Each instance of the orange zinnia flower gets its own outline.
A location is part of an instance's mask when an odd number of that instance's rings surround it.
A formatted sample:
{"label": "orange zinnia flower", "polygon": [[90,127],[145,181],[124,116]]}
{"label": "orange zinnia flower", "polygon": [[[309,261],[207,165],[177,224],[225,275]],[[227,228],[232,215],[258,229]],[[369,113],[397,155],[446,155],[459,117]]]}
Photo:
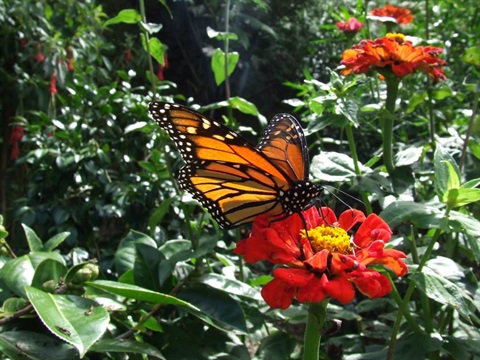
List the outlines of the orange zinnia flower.
{"label": "orange zinnia flower", "polygon": [[[246,262],[267,260],[273,263],[286,266],[276,268],[273,273],[274,279],[264,286],[261,293],[265,301],[273,308],[287,309],[295,298],[301,302],[317,303],[328,297],[334,298],[343,303],[348,303],[353,300],[355,293],[352,282],[359,291],[371,298],[381,297],[391,292],[391,284],[386,276],[366,267],[375,264],[381,264],[393,270],[397,276],[402,276],[408,272],[407,266],[401,259],[407,257],[404,253],[396,250],[384,248],[391,236],[391,229],[381,218],[373,213],[367,217],[360,211],[351,209],[342,213],[338,219],[330,208],[326,207],[319,209],[312,207],[302,213],[306,223],[307,237],[302,220],[298,213],[284,220],[270,223],[266,217],[260,216],[255,221],[250,236],[238,243],[234,253],[244,255]],[[357,223],[361,224],[352,239],[348,233]]]}
{"label": "orange zinnia flower", "polygon": [[417,70],[425,72],[433,79],[435,83],[446,78],[441,67],[447,64],[437,56],[442,53],[442,49],[428,46],[413,46],[410,41],[405,41],[404,34],[387,34],[386,37],[373,40],[363,40],[352,48],[343,52],[341,64],[347,67],[341,71],[342,75],[347,75],[351,73],[360,74],[365,73],[370,70],[377,70],[383,77],[390,71],[400,78]]}
{"label": "orange zinnia flower", "polygon": [[405,25],[413,21],[414,17],[411,13],[409,9],[397,7],[392,5],[388,4],[381,8],[375,8],[369,13],[374,16],[383,17],[387,17],[392,18],[399,24]]}

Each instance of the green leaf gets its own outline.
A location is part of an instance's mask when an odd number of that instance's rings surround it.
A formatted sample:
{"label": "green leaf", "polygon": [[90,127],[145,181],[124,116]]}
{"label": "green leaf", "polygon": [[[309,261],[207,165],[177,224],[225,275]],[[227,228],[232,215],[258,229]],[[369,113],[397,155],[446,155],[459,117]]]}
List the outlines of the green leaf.
{"label": "green leaf", "polygon": [[79,359],[78,353],[74,347],[69,344],[60,341],[50,336],[47,336],[39,332],[21,331],[8,331],[6,332],[0,333],[0,352],[12,359],[45,360],[50,360],[65,359],[74,360]]}
{"label": "green leaf", "polygon": [[462,58],[462,60],[466,62],[467,63],[472,64],[478,66],[480,66],[480,46],[475,46],[468,48]]}
{"label": "green leaf", "polygon": [[43,246],[41,250],[46,252],[51,251],[52,251],[58,247],[69,235],[70,237],[70,232],[63,232],[55,235],[46,242]]}
{"label": "green leaf", "polygon": [[129,234],[121,241],[115,254],[115,258],[114,258],[116,270],[120,275],[129,270],[133,270],[136,256],[136,250],[135,245],[140,243],[148,245],[152,247],[157,247],[156,243],[153,239],[146,235],[137,231],[131,230]]}
{"label": "green leaf", "polygon": [[397,152],[394,158],[394,160],[395,166],[399,167],[404,166],[408,166],[413,164],[419,160],[423,152],[423,147],[419,147],[411,146],[401,151]]}
{"label": "green leaf", "polygon": [[158,38],[153,37],[149,39],[149,43],[150,55],[159,63],[163,65],[165,65],[165,61],[164,57],[165,47]]}
{"label": "green leaf", "polygon": [[62,263],[55,260],[50,259],[46,259],[39,264],[35,270],[35,272],[31,284],[34,287],[41,289],[42,285],[47,281],[52,280],[58,285],[59,279],[64,277],[67,272],[67,267]]}
{"label": "green leaf", "polygon": [[239,38],[238,37],[235,33],[227,32],[220,32],[215,30],[208,26],[206,30],[207,32],[207,36],[210,38],[214,38],[221,41],[228,39],[231,40],[236,40]]}
{"label": "green leaf", "polygon": [[22,224],[30,250],[32,252],[37,251],[41,251],[43,247],[43,244],[41,240],[31,228],[24,224]]}
{"label": "green leaf", "polygon": [[480,178],[476,178],[468,181],[461,185],[460,188],[467,188],[465,189],[475,188],[480,185]]}
{"label": "green leaf", "polygon": [[435,188],[439,198],[443,199],[443,194],[450,189],[452,185],[460,181],[454,179],[460,179],[460,171],[456,163],[451,155],[447,151],[447,150],[439,145],[436,149],[434,155]]}
{"label": "green leaf", "polygon": [[124,130],[124,133],[127,134],[131,132],[138,131],[142,129],[146,126],[148,125],[148,123],[144,121],[139,121],[132,124],[127,125]]}
{"label": "green leaf", "polygon": [[391,204],[378,215],[383,219],[393,228],[403,223],[410,223],[422,229],[437,228],[445,229],[446,225],[444,222],[444,214],[437,209],[421,203],[417,203],[406,201],[396,201]]}
{"label": "green leaf", "polygon": [[140,23],[141,30],[142,29],[146,31],[151,35],[156,33],[160,31],[163,27],[163,24],[151,23],[144,23],[142,20]]}
{"label": "green leaf", "polygon": [[137,252],[137,256],[134,265],[134,282],[139,286],[157,291],[159,290],[160,283],[159,278],[159,271],[158,271],[160,262],[165,259],[160,251],[155,247],[140,243],[135,245]]}
{"label": "green leaf", "polygon": [[123,354],[127,353],[142,354],[156,358],[165,359],[165,358],[159,350],[153,346],[145,342],[139,342],[134,340],[128,339],[101,339],[91,346],[90,350],[96,352],[102,353],[106,353],[115,352]]}
{"label": "green leaf", "polygon": [[225,58],[226,58],[225,54],[221,49],[217,48],[214,52],[212,56],[211,65],[214,75],[217,86],[224,82],[226,78],[232,74],[239,59],[239,53],[235,52],[228,53],[228,61],[227,74],[224,73],[226,72],[225,65]]}
{"label": "green leaf", "polygon": [[208,273],[210,274],[205,274],[195,280],[199,282],[207,285],[211,287],[222,291],[228,294],[232,294],[253,299],[255,300],[262,301],[262,297],[261,297],[259,292],[252,287],[244,283],[237,280],[227,278],[223,276],[213,273]]}
{"label": "green leaf", "polygon": [[133,24],[139,23],[141,20],[141,15],[134,9],[124,9],[119,12],[116,16],[108,20],[104,23],[104,26],[107,26],[120,23]]}
{"label": "green leaf", "polygon": [[234,330],[242,333],[246,333],[247,329],[243,311],[239,304],[224,292],[199,284],[195,284],[182,289],[178,296],[179,298],[189,302],[202,310],[202,312],[206,314],[222,326],[226,330]]}
{"label": "green leaf", "polygon": [[173,305],[197,317],[206,323],[224,331],[228,331],[233,330],[229,327],[225,328],[225,325],[207,316],[197,307],[183,300],[173,296],[149,290],[133,285],[119,283],[111,281],[99,280],[94,282],[88,282],[87,285],[122,296],[127,298],[134,299],[156,304]]}
{"label": "green leaf", "polygon": [[291,359],[294,350],[296,345],[296,341],[290,336],[283,332],[280,331],[268,336],[263,338],[260,345],[258,349],[256,358],[268,360],[269,359]]}
{"label": "green leaf", "polygon": [[168,212],[170,209],[170,204],[177,200],[177,198],[175,197],[171,197],[169,198],[164,200],[160,205],[149,218],[148,224],[150,231],[151,236],[155,231],[156,226],[160,223],[161,223],[164,217]]}
{"label": "green leaf", "polygon": [[[324,151],[312,158],[311,167],[312,176],[316,179],[327,182],[348,181],[357,176],[355,170],[353,159],[347,155],[341,153]],[[372,171],[360,164],[361,173],[368,173]]]}
{"label": "green leaf", "polygon": [[259,112],[257,108],[254,104],[243,98],[239,97],[231,97],[228,101],[229,105],[234,109],[236,109],[245,114],[256,116],[259,116]]}
{"label": "green leaf", "polygon": [[456,310],[467,320],[472,323],[470,316],[470,311],[465,300],[465,292],[458,286],[443,276],[435,273],[432,271],[430,272],[414,273],[409,276],[414,282],[419,290],[425,294],[426,296],[440,304],[447,304],[451,306]]}
{"label": "green leaf", "polygon": [[456,188],[452,188],[447,191],[444,195],[442,199],[443,202],[447,203],[450,208],[454,208],[466,205],[480,200],[480,189],[470,189]]}
{"label": "green leaf", "polygon": [[98,306],[94,301],[77,296],[67,295],[54,295],[44,292],[32,287],[26,287],[27,295],[36,312],[46,327],[55,335],[66,342],[71,344],[76,347],[81,357],[89,350],[90,346],[100,338],[106,330],[110,319],[108,313],[102,306]]}

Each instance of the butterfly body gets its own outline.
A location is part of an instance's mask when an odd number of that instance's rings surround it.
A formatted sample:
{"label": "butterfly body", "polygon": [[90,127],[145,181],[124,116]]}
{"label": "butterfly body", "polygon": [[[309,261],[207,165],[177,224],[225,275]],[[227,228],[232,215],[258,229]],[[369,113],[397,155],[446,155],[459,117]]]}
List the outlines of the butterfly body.
{"label": "butterfly body", "polygon": [[269,124],[260,143],[255,147],[238,134],[230,130],[226,126],[190,109],[176,104],[153,102],[149,105],[149,112],[160,126],[165,129],[176,144],[186,164],[179,171],[179,185],[190,193],[205,207],[221,227],[228,228],[252,222],[258,215],[267,214],[273,220],[280,219],[301,211],[322,192],[322,187],[308,181],[308,170],[309,164],[306,144],[302,129],[295,118],[288,114],[277,114]]}

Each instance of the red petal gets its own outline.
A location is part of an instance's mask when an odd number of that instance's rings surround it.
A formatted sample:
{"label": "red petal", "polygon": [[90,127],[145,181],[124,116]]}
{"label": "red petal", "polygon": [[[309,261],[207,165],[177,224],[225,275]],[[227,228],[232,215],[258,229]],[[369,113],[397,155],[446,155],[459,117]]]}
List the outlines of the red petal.
{"label": "red petal", "polygon": [[325,292],[322,283],[318,277],[314,277],[309,283],[299,289],[296,296],[299,302],[303,302],[316,303],[322,301],[325,297]]}
{"label": "red petal", "polygon": [[304,264],[306,264],[312,268],[312,270],[318,271],[321,272],[325,271],[328,265],[328,257],[330,253],[330,251],[326,249],[324,249],[319,252],[315,254],[304,262]]}
{"label": "red petal", "polygon": [[344,304],[346,304],[350,302],[354,299],[355,293],[354,289],[352,285],[348,279],[344,276],[340,277],[336,277],[330,280],[323,274],[322,279],[323,288],[328,295]]}
{"label": "red petal", "polygon": [[367,270],[355,274],[351,272],[353,282],[354,282],[360,292],[367,296],[371,298],[377,298],[382,297],[386,295],[391,292],[391,286],[390,282],[387,277],[373,270]]}
{"label": "red petal", "polygon": [[348,231],[355,225],[360,222],[362,222],[365,220],[365,216],[363,212],[358,210],[352,209],[351,210],[347,210],[343,212],[340,216],[338,221],[341,228],[347,231]]}
{"label": "red petal", "polygon": [[[371,235],[373,230],[384,230],[383,235],[389,234],[388,239],[383,239],[386,241],[390,240],[390,234],[392,233],[388,225],[385,221],[375,214],[370,214],[365,220],[359,228],[353,239],[354,243],[361,248],[368,246],[372,240]],[[377,231],[373,234],[378,235]]]}
{"label": "red petal", "polygon": [[359,264],[355,257],[353,256],[344,255],[339,253],[332,253],[332,258],[331,265],[332,273],[338,273],[344,271],[349,271],[353,270],[357,268]]}
{"label": "red petal", "polygon": [[291,286],[295,286],[297,287],[306,285],[315,275],[311,272],[307,270],[303,269],[283,268],[276,268],[273,273],[274,278],[279,280]]}
{"label": "red petal", "polygon": [[264,286],[261,292],[262,296],[268,305],[273,308],[287,309],[292,303],[296,288],[288,285],[277,279],[274,279]]}

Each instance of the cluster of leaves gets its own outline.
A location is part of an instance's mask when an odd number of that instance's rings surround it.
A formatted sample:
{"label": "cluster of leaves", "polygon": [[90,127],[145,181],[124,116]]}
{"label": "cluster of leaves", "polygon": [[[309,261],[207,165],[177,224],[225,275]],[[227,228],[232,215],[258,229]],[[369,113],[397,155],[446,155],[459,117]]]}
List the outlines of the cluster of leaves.
{"label": "cluster of leaves", "polygon": [[[0,6],[3,45],[7,50],[2,60],[3,97],[2,108],[9,122],[0,124],[2,134],[8,134],[12,124],[26,128],[19,159],[5,167],[10,183],[1,183],[8,200],[8,223],[0,216],[1,266],[0,350],[12,358],[95,358],[99,352],[104,358],[120,358],[125,354],[158,358],[260,358],[300,358],[306,308],[298,304],[283,312],[270,310],[259,295],[259,288],[270,280],[270,266],[262,263],[247,268],[232,252],[233,241],[247,235],[239,231],[221,231],[196,202],[176,188],[174,175],[182,163],[171,142],[147,117],[146,104],[158,91],[164,100],[186,101],[182,95],[170,96],[177,85],[168,81],[159,82],[148,54],[164,67],[166,52],[177,68],[171,74],[182,93],[195,96],[196,102],[211,103],[199,110],[227,114],[223,117],[232,128],[253,133],[266,123],[254,103],[266,111],[291,105],[307,124],[314,179],[334,186],[367,200],[395,231],[393,243],[409,254],[410,276],[396,282],[398,292],[391,298],[376,300],[360,298],[346,308],[329,303],[328,316],[332,323],[344,322],[339,332],[324,336],[321,352],[332,359],[347,355],[383,359],[400,308],[405,313],[394,358],[422,359],[429,354],[466,359],[479,355],[476,343],[480,340],[477,278],[480,255],[478,210],[479,136],[475,122],[464,159],[461,154],[470,117],[477,120],[474,105],[478,71],[473,64],[478,54],[473,42],[477,30],[474,7],[459,16],[458,1],[441,2],[433,15],[437,21],[428,36],[439,43],[448,45],[449,81],[431,88],[417,75],[404,80],[398,97],[395,134],[395,176],[388,176],[381,162],[380,122],[385,91],[383,84],[366,77],[343,78],[323,66],[338,63],[345,40],[329,25],[349,13],[365,21],[363,1],[345,5],[305,2],[301,8],[294,2],[241,1],[225,12],[225,4],[212,1],[196,2],[187,14],[183,3],[174,2],[171,13],[164,3],[141,3],[140,9],[118,9],[110,2],[101,7],[92,1],[51,6],[42,2],[11,0]],[[343,138],[347,127],[353,127],[360,164],[356,167]],[[410,34],[420,36],[432,24],[419,7]],[[280,105],[274,83],[285,80],[297,96]],[[187,29],[201,27],[201,42],[194,36],[179,38]],[[428,130],[432,114],[437,121],[433,141]],[[402,304],[402,299],[413,285],[418,290]],[[73,52],[74,70],[69,70],[65,61]],[[52,75],[56,70],[58,93],[52,91]],[[297,40],[314,33],[316,42]],[[294,81],[304,67],[305,82]],[[117,15],[108,19],[104,12],[113,8]],[[270,89],[268,100],[258,89]],[[215,20],[220,9],[226,18]],[[5,160],[8,147],[1,146]],[[202,46],[210,56],[202,56]],[[39,49],[45,59],[39,62]]]}

